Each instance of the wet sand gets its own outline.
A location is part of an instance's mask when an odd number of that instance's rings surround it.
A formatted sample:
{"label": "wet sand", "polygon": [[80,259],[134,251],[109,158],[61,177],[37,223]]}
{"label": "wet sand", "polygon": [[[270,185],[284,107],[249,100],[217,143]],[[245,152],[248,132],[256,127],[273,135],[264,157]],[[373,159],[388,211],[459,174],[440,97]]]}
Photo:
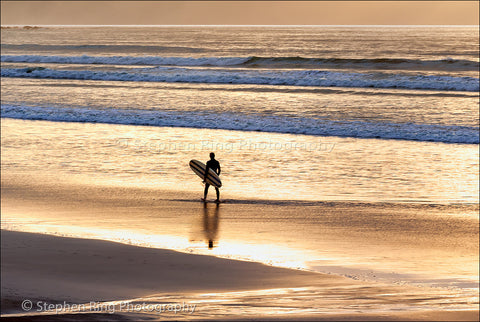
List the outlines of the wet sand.
{"label": "wet sand", "polygon": [[[315,287],[330,289],[332,293],[341,288],[349,288],[351,297],[360,296],[380,297],[387,290],[372,285],[368,286],[337,276],[271,267],[256,263],[229,260],[206,256],[180,253],[172,251],[139,247],[104,241],[69,238],[20,232],[2,231],[2,317],[16,319],[56,319],[60,316],[56,314],[44,315],[35,314],[22,317],[8,315],[14,313],[22,313],[21,302],[27,299],[34,303],[33,310],[38,311],[42,306],[35,303],[88,303],[92,301],[100,302],[138,298],[146,299],[167,294],[171,299],[173,294],[177,294],[177,300],[182,297],[190,303],[196,303],[196,310],[200,316],[186,312],[178,313],[182,318],[207,319],[201,303],[192,299],[196,298],[195,294],[231,291],[237,292],[250,290],[295,287]],[[299,313],[264,315],[258,314],[247,318],[283,320],[294,319],[339,320],[473,320],[478,319],[478,311],[448,312],[421,312],[337,314],[311,314]],[[63,319],[125,319],[141,317],[143,313],[115,312],[115,315],[90,314],[86,315],[66,314]],[[322,306],[328,303],[327,299],[317,298],[317,305]],[[232,319],[243,319],[237,315]]]}
{"label": "wet sand", "polygon": [[[153,315],[154,319],[221,320],[292,320],[478,320],[478,309],[461,310],[432,308],[427,300],[437,301],[439,294],[425,294],[404,286],[369,283],[339,276],[263,265],[259,263],[226,259],[209,256],[181,253],[169,250],[141,247],[108,241],[75,238],[2,230],[2,317],[14,320],[96,320],[150,319],[153,313],[143,312],[88,313],[76,314],[49,314],[23,311],[20,304],[26,299],[51,303],[84,303],[128,300],[137,303],[147,302],[152,305],[184,301],[195,304],[198,309],[193,313]],[[148,189],[109,187],[81,184],[47,184],[43,181],[28,182],[20,176],[2,176],[2,214],[7,214],[7,222],[2,221],[2,228],[15,229],[14,218],[36,213],[37,218],[47,214],[63,215],[69,225],[82,213],[90,213],[89,221],[96,217],[100,226],[104,214],[118,214],[119,221],[125,218],[119,210],[127,211],[132,217],[152,207],[156,209],[155,215],[170,216],[172,207],[181,200],[187,200],[195,196],[164,191],[160,200],[158,191]],[[270,204],[248,204],[248,211],[277,213],[286,207],[281,201]],[[451,296],[446,292],[442,297],[449,301]],[[349,205],[361,209],[369,205]],[[415,309],[409,310],[409,305],[415,305]],[[478,303],[478,298],[469,300]]]}
{"label": "wet sand", "polygon": [[110,301],[135,298],[160,293],[188,293],[253,290],[279,287],[308,286],[319,284],[326,286],[346,283],[346,279],[302,271],[271,267],[257,263],[228,260],[210,256],[187,254],[166,250],[132,246],[106,241],[59,237],[48,235],[8,231],[2,230],[2,303],[2,311],[7,312],[16,308],[6,303],[15,299],[46,299],[76,303],[87,303],[91,301]]}

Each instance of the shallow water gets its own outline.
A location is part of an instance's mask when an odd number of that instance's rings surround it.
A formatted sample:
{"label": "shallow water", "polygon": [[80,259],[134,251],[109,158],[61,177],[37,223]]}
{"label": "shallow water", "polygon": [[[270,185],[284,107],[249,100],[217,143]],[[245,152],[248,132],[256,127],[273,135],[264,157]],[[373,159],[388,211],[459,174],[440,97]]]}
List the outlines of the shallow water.
{"label": "shallow water", "polygon": [[435,143],[392,140],[362,139],[204,129],[135,126],[81,123],[68,123],[2,119],[2,169],[11,171],[66,174],[80,180],[144,187],[153,187],[191,192],[202,192],[202,184],[188,166],[189,159],[207,160],[209,152],[214,151],[222,166],[222,196],[227,199],[237,197],[262,199],[311,200],[344,200],[449,203],[478,203],[478,186],[479,152],[476,145]]}

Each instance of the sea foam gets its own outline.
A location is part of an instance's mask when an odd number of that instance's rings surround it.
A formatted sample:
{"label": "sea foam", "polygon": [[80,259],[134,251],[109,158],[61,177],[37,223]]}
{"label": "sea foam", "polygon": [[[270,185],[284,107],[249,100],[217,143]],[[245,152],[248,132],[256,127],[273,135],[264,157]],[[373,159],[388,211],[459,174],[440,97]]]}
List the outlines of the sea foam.
{"label": "sea foam", "polygon": [[115,109],[102,109],[70,108],[27,106],[1,105],[1,117],[18,119],[75,122],[102,123],[167,127],[178,127],[201,128],[247,131],[255,131],[322,136],[392,139],[452,143],[479,144],[479,127],[455,126],[405,123],[391,123],[356,121],[336,121],[311,118],[306,118],[279,116],[260,114],[240,115],[236,113],[224,113],[214,114],[200,111],[176,112],[159,110],[155,111]]}

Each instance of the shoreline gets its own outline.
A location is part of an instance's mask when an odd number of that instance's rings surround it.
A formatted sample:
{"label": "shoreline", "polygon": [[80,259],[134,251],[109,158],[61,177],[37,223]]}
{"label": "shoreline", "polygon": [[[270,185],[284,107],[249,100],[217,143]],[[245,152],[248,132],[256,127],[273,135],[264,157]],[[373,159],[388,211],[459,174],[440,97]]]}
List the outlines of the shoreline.
{"label": "shoreline", "polygon": [[[268,134],[260,132],[217,131],[202,129],[116,125],[99,123],[52,122],[18,120],[2,118],[2,128],[7,134],[3,152],[6,157],[2,173],[51,177],[50,180],[63,180],[94,184],[152,188],[166,191],[176,189],[199,194],[194,199],[200,198],[203,188],[189,167],[187,161],[194,158],[201,160],[212,150],[216,151],[224,169],[223,177],[222,197],[242,199],[311,200],[337,200],[422,202],[436,204],[444,204],[469,202],[478,203],[478,180],[475,170],[478,166],[478,151],[471,145],[451,145],[371,139],[336,139],[331,141],[325,137]],[[357,176],[354,164],[364,159],[367,174]],[[312,145],[319,147],[329,144],[336,144],[332,151],[301,149]],[[39,145],[32,151],[22,146],[22,142],[30,142],[34,139]],[[262,148],[262,142],[280,144],[281,149]],[[439,184],[439,179],[442,183],[447,177],[451,180],[458,179],[457,186]],[[255,180],[250,173],[244,173],[251,161],[255,166]],[[415,172],[405,171],[413,161],[419,163]],[[272,176],[268,167],[278,167],[282,174]],[[438,161],[430,165],[430,158],[441,150]],[[296,168],[297,163],[311,170],[298,172]],[[419,180],[414,176],[416,172],[425,174],[425,179]],[[297,155],[308,155],[305,160],[298,163]],[[300,149],[283,149],[288,145],[299,145]],[[105,163],[98,159],[98,155],[105,155]],[[48,161],[44,168],[42,152]],[[61,133],[69,133],[67,141]],[[422,155],[421,159],[415,161],[416,155]],[[324,160],[321,166],[316,162],[320,159]],[[63,151],[71,151],[68,158]],[[254,156],[260,154],[260,159],[256,161]],[[269,157],[274,158],[272,162],[267,162]],[[27,160],[23,155],[32,155]],[[437,177],[441,173],[450,174]]]}
{"label": "shoreline", "polygon": [[[340,277],[328,276],[320,276],[315,273],[278,268],[250,262],[217,258],[212,256],[182,253],[164,249],[156,249],[129,245],[108,241],[54,236],[50,235],[2,230],[2,301],[17,298],[40,299],[44,297],[48,300],[82,303],[124,300],[161,293],[188,293],[237,291],[298,286],[309,286],[315,283],[336,284],[344,283]],[[2,313],[14,309],[2,302]]]}
{"label": "shoreline", "polygon": [[[176,189],[157,188],[152,186],[124,185],[119,186],[114,183],[104,182],[83,182],[81,177],[73,179],[65,174],[48,175],[44,173],[35,173],[36,181],[31,181],[29,175],[22,173],[10,173],[3,171],[1,179],[2,198],[25,202],[30,201],[39,202],[43,199],[50,200],[55,197],[65,198],[75,196],[71,201],[95,201],[95,204],[113,204],[123,200],[126,204],[126,196],[130,197],[128,201],[140,204],[145,201],[166,201],[199,203],[203,194],[203,188],[195,192]],[[349,200],[339,199],[312,200],[308,199],[268,199],[240,197],[234,194],[230,197],[224,198],[222,193],[222,199],[225,203],[243,205],[288,206],[324,206],[328,207],[355,206],[373,208],[382,208],[386,206],[397,206],[421,210],[433,208],[474,211],[478,213],[480,206],[480,202],[438,202],[413,200],[409,201],[389,200],[368,201],[353,199]],[[213,200],[214,196],[210,195],[209,199]]]}
{"label": "shoreline", "polygon": [[[2,319],[14,321],[67,320],[130,320],[151,318],[153,314],[120,310],[111,314],[100,312],[69,313],[65,312],[22,312],[19,306],[26,298],[34,303],[41,301],[51,305],[60,303],[81,303],[130,300],[147,301],[158,298],[173,299],[185,298],[196,303],[198,312],[207,313],[201,311],[202,297],[217,292],[221,295],[230,292],[234,294],[255,290],[264,293],[266,305],[269,300],[269,293],[278,288],[295,289],[303,287],[325,289],[333,296],[342,289],[348,290],[349,296],[363,296],[355,293],[360,291],[374,298],[380,298],[382,293],[390,290],[378,285],[368,285],[337,276],[268,266],[258,263],[222,259],[209,256],[179,253],[174,251],[133,246],[105,241],[62,237],[2,230]],[[219,319],[250,320],[319,320],[387,320],[391,321],[406,320],[461,320],[472,321],[478,319],[478,310],[427,310],[418,311],[379,312],[371,313],[353,310],[348,314],[343,313],[331,314],[298,313],[265,315],[257,314],[241,316],[223,316]],[[180,318],[196,320],[214,320],[219,318],[189,315],[184,311]],[[325,305],[329,302],[318,297],[318,305]],[[162,317],[180,316],[165,313]]]}
{"label": "shoreline", "polygon": [[[111,315],[96,312],[55,315],[20,315],[19,306],[28,295],[29,299],[56,302],[82,303],[126,300],[156,304],[186,299],[204,307],[201,315],[180,316],[188,320],[415,320],[478,320],[478,311],[474,308],[479,298],[443,289],[431,289],[381,281],[362,280],[329,270],[325,272],[294,266],[282,266],[269,261],[284,256],[288,260],[328,260],[330,255],[339,256],[354,245],[365,245],[363,249],[354,250],[350,255],[380,257],[382,250],[387,256],[393,246],[405,249],[408,262],[433,254],[447,256],[459,250],[470,259],[464,262],[468,267],[472,265],[471,253],[479,249],[471,240],[479,232],[471,223],[478,223],[478,205],[452,205],[328,202],[311,203],[307,202],[235,200],[220,205],[221,215],[219,244],[212,252],[205,244],[204,218],[214,216],[215,205],[210,205],[205,209],[192,192],[163,191],[159,189],[63,181],[56,177],[39,177],[34,181],[17,174],[8,173],[2,177],[2,319],[19,320],[103,320],[150,320],[153,313],[117,312]],[[321,234],[317,244],[299,244],[309,240],[292,232],[292,226],[304,225],[306,235]],[[155,245],[146,247],[139,242],[138,232],[148,243],[149,237],[178,236],[173,240],[158,239]],[[282,253],[289,248],[274,248],[293,238],[291,249],[304,247],[301,253]],[[306,252],[316,245],[325,248],[322,253],[306,258]],[[382,271],[381,263],[373,261],[367,269]],[[258,253],[262,256],[248,260],[241,256]],[[397,257],[384,265],[400,265]],[[340,258],[329,265],[347,265]],[[103,238],[93,236],[102,231],[110,234]],[[191,247],[182,252],[174,249],[185,245]],[[236,238],[240,238],[234,248],[228,248]],[[437,229],[445,225],[449,233]],[[256,222],[262,229],[251,227]],[[427,277],[433,280],[440,277],[433,275]],[[341,240],[347,248],[338,245]]]}

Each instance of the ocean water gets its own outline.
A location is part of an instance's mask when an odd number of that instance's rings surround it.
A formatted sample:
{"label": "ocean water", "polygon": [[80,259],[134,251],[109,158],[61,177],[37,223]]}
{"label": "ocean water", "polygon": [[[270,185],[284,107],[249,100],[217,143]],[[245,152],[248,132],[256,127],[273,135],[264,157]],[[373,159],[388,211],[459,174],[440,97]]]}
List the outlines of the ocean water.
{"label": "ocean water", "polygon": [[[157,185],[167,188],[186,186],[193,190],[199,188],[186,165],[190,159],[208,160],[208,152],[215,151],[224,168],[224,191],[230,194],[263,199],[279,199],[450,202],[478,202],[479,82],[478,29],[474,27],[46,27],[38,28],[4,27],[2,31],[1,77],[2,81],[1,115],[4,125],[11,119],[25,120],[17,131],[8,129],[3,145],[2,167],[16,165],[17,170],[37,168],[115,180],[121,178],[126,184]],[[33,151],[51,151],[46,160],[22,159],[23,153],[7,152],[24,144],[12,140],[28,141],[29,128],[36,139]],[[49,128],[74,127],[78,133],[67,139],[62,131]],[[54,121],[34,130],[26,120]],[[89,127],[93,123],[115,124],[120,127]],[[98,154],[108,155],[108,161],[94,160]],[[72,155],[83,144],[86,151]],[[57,146],[51,147],[52,138]]]}
{"label": "ocean water", "polygon": [[[479,168],[479,33],[477,27],[135,27],[78,27],[2,28],[1,83],[2,173],[31,179],[93,184],[108,187],[129,187],[176,191],[202,197],[204,187],[187,164],[192,159],[206,161],[213,150],[222,166],[222,197],[226,202],[216,208],[177,198],[168,209],[132,213],[132,209],[119,209],[115,216],[100,212],[76,213],[74,221],[63,213],[7,213],[2,216],[2,228],[123,241],[127,237],[129,243],[261,262],[390,283],[436,287],[458,299],[450,308],[470,308],[478,303],[478,236]],[[206,249],[202,217],[215,217],[215,208],[221,215],[214,250]],[[277,206],[279,215],[255,214],[245,217],[252,208]],[[362,204],[366,208],[357,212],[354,203]],[[434,304],[444,308],[449,299]],[[471,300],[462,302],[466,293]]]}

